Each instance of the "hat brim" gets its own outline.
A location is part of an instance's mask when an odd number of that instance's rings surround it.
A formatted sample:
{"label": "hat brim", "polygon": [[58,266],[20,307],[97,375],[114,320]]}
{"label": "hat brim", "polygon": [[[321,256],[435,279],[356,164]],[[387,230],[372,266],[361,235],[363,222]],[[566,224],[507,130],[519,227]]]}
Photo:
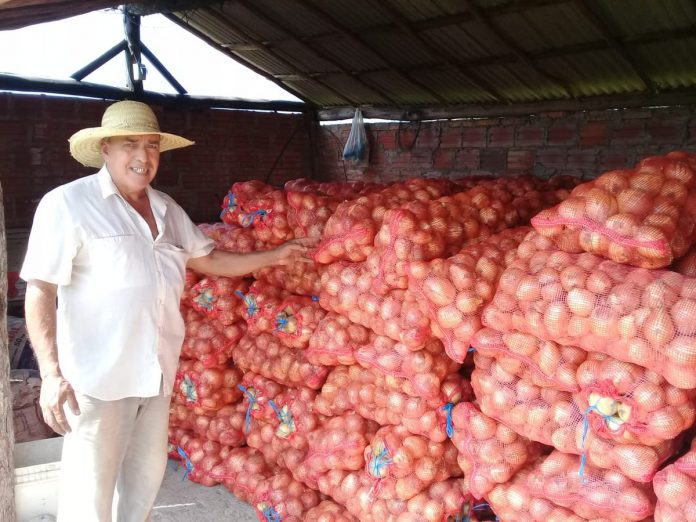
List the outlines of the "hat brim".
{"label": "hat brim", "polygon": [[195,142],[174,134],[159,132],[145,131],[141,132],[125,129],[118,129],[99,127],[82,129],[69,138],[70,152],[73,157],[84,166],[99,168],[103,167],[104,161],[101,152],[101,141],[105,138],[123,136],[133,136],[159,134],[160,138],[160,152],[164,152],[169,150],[186,147],[194,144]]}

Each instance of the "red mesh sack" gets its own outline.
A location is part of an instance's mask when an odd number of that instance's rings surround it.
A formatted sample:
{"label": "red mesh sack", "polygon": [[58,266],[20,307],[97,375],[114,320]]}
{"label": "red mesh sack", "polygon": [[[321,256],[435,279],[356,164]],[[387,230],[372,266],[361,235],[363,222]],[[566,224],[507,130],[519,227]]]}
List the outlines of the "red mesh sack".
{"label": "red mesh sack", "polygon": [[656,522],[696,522],[696,444],[692,442],[690,451],[673,463],[667,466],[657,473],[653,480],[653,487],[657,498],[657,502],[654,517]]}
{"label": "red mesh sack", "polygon": [[224,325],[230,325],[242,319],[239,298],[234,294],[238,291],[244,293],[249,289],[249,281],[239,278],[230,278],[219,276],[211,276],[202,278],[191,290],[192,298],[189,305],[195,310],[219,321]]}
{"label": "red mesh sack", "polygon": [[307,433],[308,451],[302,464],[304,468],[303,475],[308,478],[303,481],[312,487],[317,488],[317,479],[326,472],[336,469],[359,471],[364,465],[364,450],[372,439],[380,426],[373,421],[365,419],[356,413],[348,413],[340,416],[327,418],[313,431]]}
{"label": "red mesh sack", "polygon": [[[527,481],[530,475],[530,468],[523,468],[509,482],[496,485],[487,496],[487,500],[499,519],[503,521],[546,522],[587,522],[587,519],[576,514],[567,508],[556,505],[542,495],[533,495],[527,486]],[[608,522],[616,519],[609,513],[610,518],[592,518],[593,522]]]}
{"label": "red mesh sack", "polygon": [[332,196],[341,201],[351,200],[367,193],[377,192],[384,189],[385,185],[381,184],[361,181],[352,181],[343,183],[335,182],[320,182],[305,178],[298,178],[285,183],[284,188],[286,191],[305,192],[316,193],[321,195]]}
{"label": "red mesh sack", "polygon": [[275,328],[274,319],[274,311],[278,307],[282,300],[289,296],[288,292],[282,288],[271,285],[263,281],[257,280],[251,284],[246,294],[242,292],[234,292],[239,304],[241,299],[240,311],[241,315],[246,321],[248,325],[250,333],[269,332]]}
{"label": "red mesh sack", "polygon": [[651,368],[673,385],[682,388],[696,388],[696,323],[692,319],[696,309],[696,281],[667,270],[651,270],[623,265],[587,253],[571,254],[558,250],[551,241],[535,233],[530,233],[518,249],[516,258],[501,276],[494,299],[483,311],[483,325],[505,332],[517,330],[562,344],[576,346],[591,352],[605,353],[617,359]]}
{"label": "red mesh sack", "polygon": [[309,297],[297,296],[292,296],[284,299],[273,312],[274,326],[271,333],[282,341],[284,345],[293,348],[304,349],[308,347],[310,339],[320,322],[325,316],[327,312],[320,306],[318,301]]}
{"label": "red mesh sack", "polygon": [[417,295],[421,308],[429,317],[433,334],[441,340],[449,357],[461,363],[465,358],[473,336],[481,327],[481,312],[493,297],[498,280],[502,272],[514,255],[514,251],[530,229],[526,227],[511,229],[465,246],[458,254],[446,259],[438,259],[428,262],[414,262],[409,265],[409,290]]}
{"label": "red mesh sack", "polygon": [[692,426],[696,417],[696,406],[694,402],[696,391],[676,388],[665,382],[664,378],[652,371],[637,365],[616,360],[606,355],[597,353],[592,355],[578,368],[578,380],[581,390],[573,396],[581,410],[587,410],[591,429],[600,436],[624,443],[636,443],[652,446],[675,438],[683,431]]}
{"label": "red mesh sack", "polygon": [[259,180],[251,180],[243,182],[238,182],[234,183],[223,200],[221,207],[222,211],[220,216],[222,221],[228,224],[239,225],[243,215],[249,211],[245,208],[251,200],[268,193],[272,192],[275,188]]}
{"label": "red mesh sack", "polygon": [[582,476],[578,471],[581,465],[580,457],[555,451],[531,468],[527,483],[530,494],[543,497],[558,505],[568,508],[582,517],[589,519],[600,518],[610,514],[612,520],[626,520],[635,521],[642,520],[653,514],[655,506],[655,496],[649,484],[641,484],[633,481],[616,471],[601,469],[586,464]]}
{"label": "red mesh sack", "polygon": [[468,490],[473,497],[480,499],[487,495],[495,485],[507,482],[514,476],[516,472],[528,463],[534,461],[541,453],[541,446],[537,443],[518,435],[516,432],[482,413],[474,404],[466,402],[455,406],[452,415],[454,430],[452,441],[459,452],[458,461],[467,480]]}
{"label": "red mesh sack", "polygon": [[575,392],[579,390],[577,379],[577,371],[580,365],[587,359],[589,354],[584,350],[570,346],[563,346],[551,341],[545,341],[532,335],[514,331],[504,333],[488,328],[484,328],[475,334],[471,342],[472,346],[478,353],[490,357],[494,357],[505,371],[531,382],[535,385],[541,387],[548,387],[563,391]]}
{"label": "red mesh sack", "polygon": [[376,498],[408,500],[436,481],[442,481],[453,476],[461,476],[462,472],[457,463],[457,451],[450,441],[438,443],[421,436],[411,434],[402,426],[386,426],[378,430],[364,451],[365,465],[365,472],[373,482],[373,493]]}
{"label": "red mesh sack", "polygon": [[191,430],[186,429],[176,426],[169,425],[168,432],[168,446],[167,448],[168,458],[180,461],[182,457],[178,452],[179,441],[183,438],[184,435],[188,434]]}
{"label": "red mesh sack", "polygon": [[287,265],[266,267],[253,273],[254,278],[265,282],[275,287],[282,288],[292,294],[310,296],[318,296],[321,290],[321,274],[318,266],[312,263],[304,262],[298,262]]}
{"label": "red mesh sack", "polygon": [[295,237],[288,216],[290,209],[286,192],[282,190],[275,190],[250,200],[244,207],[245,214],[240,217],[240,224],[245,227],[253,227],[259,239],[270,245],[279,245]]}
{"label": "red mesh sack", "polygon": [[265,481],[276,473],[278,469],[275,465],[268,464],[261,453],[256,448],[244,447],[231,450],[220,463],[211,469],[210,477],[222,484],[239,499],[250,504],[254,504]]}
{"label": "red mesh sack", "polygon": [[181,403],[172,403],[170,407],[170,426],[181,428],[192,431],[197,435],[211,441],[220,442],[223,446],[237,447],[245,443],[243,430],[246,410],[242,403],[238,403],[224,406],[210,415],[198,414]]}
{"label": "red mesh sack", "polygon": [[320,504],[308,511],[305,515],[305,522],[361,522],[349,513],[345,507],[331,500],[323,500]]}
{"label": "red mesh sack", "polygon": [[288,191],[286,194],[290,210],[288,215],[289,223],[293,230],[294,237],[298,238],[307,237],[318,238],[322,237],[325,226],[328,220],[334,213],[339,203],[337,198],[324,196],[307,192],[302,192]]}
{"label": "red mesh sack", "polygon": [[440,397],[432,399],[413,396],[403,391],[404,383],[399,384],[399,379],[385,376],[373,371],[355,365],[350,367],[338,366],[332,370],[315,402],[316,411],[330,417],[353,411],[382,425],[402,425],[414,434],[425,436],[436,442],[441,442],[447,439],[447,428],[450,411],[448,403],[456,404],[471,397],[467,382],[457,375],[449,376],[442,384]]}
{"label": "red mesh sack", "polygon": [[237,402],[241,397],[241,392],[237,387],[241,379],[241,372],[238,368],[229,366],[225,364],[208,368],[206,368],[201,361],[181,359],[177,370],[172,399],[174,403],[182,404],[191,409],[198,414],[211,414],[226,405]]}
{"label": "red mesh sack", "polygon": [[633,169],[609,171],[592,181],[578,186],[572,191],[571,196],[556,207],[540,212],[532,221],[533,226],[543,235],[550,238],[563,250],[574,253],[585,251],[608,258],[618,263],[624,263],[645,268],[659,268],[669,266],[673,260],[685,254],[694,241],[696,232],[692,216],[696,211],[696,155],[683,152],[673,152],[666,155],[645,158]]}
{"label": "red mesh sack", "polygon": [[430,399],[438,397],[441,385],[446,376],[456,372],[460,365],[449,358],[445,353],[442,343],[436,339],[430,339],[421,350],[413,351],[403,344],[384,336],[375,335],[368,343],[358,346],[354,353],[355,359],[364,368],[373,369],[387,376],[396,377],[407,380],[412,385],[404,390],[411,395]]}
{"label": "red mesh sack", "polygon": [[319,493],[294,479],[289,471],[281,469],[264,481],[254,506],[259,520],[291,522],[301,522],[305,520],[306,512],[319,504],[320,500]]}
{"label": "red mesh sack", "polygon": [[200,360],[205,367],[213,367],[225,363],[231,358],[233,350],[246,331],[246,323],[241,320],[226,326],[215,319],[211,319],[204,315],[199,313],[192,309],[184,310],[184,318],[186,330],[180,357]]}
{"label": "red mesh sack", "polygon": [[219,483],[211,471],[226,458],[231,449],[216,442],[191,434],[185,434],[179,439],[178,444],[177,451],[186,468],[185,477],[194,482],[199,483],[205,486],[213,486]]}
{"label": "red mesh sack", "polygon": [[[194,296],[192,292],[194,287],[200,280],[203,276],[195,271],[188,269],[186,269],[184,288],[180,301],[180,306],[191,307],[191,301]],[[182,312],[183,315],[183,309]]]}
{"label": "red mesh sack", "polygon": [[216,230],[210,239],[214,239],[216,249],[226,251],[237,253],[246,253],[269,249],[268,245],[259,239],[254,229],[229,226],[225,229]]}
{"label": "red mesh sack", "polygon": [[252,371],[248,371],[243,374],[242,380],[238,387],[243,393],[242,402],[245,408],[245,424],[244,431],[248,433],[252,419],[268,419],[272,418],[272,412],[268,402],[285,390],[287,387]]}
{"label": "red mesh sack", "polygon": [[687,277],[692,278],[696,277],[696,249],[692,248],[686,255],[681,258],[677,260],[671,265],[670,269],[678,273]]}
{"label": "red mesh sack", "polygon": [[339,204],[335,212],[329,219],[325,227],[322,241],[315,250],[314,261],[323,264],[329,264],[342,260],[354,262],[364,261],[373,249],[375,236],[381,225],[385,212],[413,200],[423,201],[436,199],[450,193],[453,189],[452,184],[445,180],[429,180],[421,178],[414,178],[402,183],[393,184],[379,192],[366,195],[354,200]]}
{"label": "red mesh sack", "polygon": [[307,360],[303,351],[294,350],[285,346],[271,334],[263,332],[257,335],[247,334],[242,338],[233,354],[234,363],[245,371],[253,371],[286,386],[305,386],[315,389],[321,388],[329,371],[327,367],[312,364]]}
{"label": "red mesh sack", "polygon": [[481,411],[511,428],[519,434],[543,444],[550,445],[563,452],[583,456],[588,464],[604,469],[617,470],[629,478],[639,482],[649,482],[661,464],[671,456],[679,446],[679,439],[664,442],[652,447],[639,444],[624,444],[598,436],[584,421],[589,412],[581,412],[570,393],[536,386],[504,371],[495,360],[475,354],[476,367],[470,379]]}
{"label": "red mesh sack", "polygon": [[367,343],[376,335],[366,327],[353,323],[348,318],[333,312],[328,312],[320,322],[310,338],[308,347],[305,353],[307,358],[311,363],[329,366],[345,365],[349,366],[357,363],[354,354],[358,347]]}
{"label": "red mesh sack", "polygon": [[396,289],[392,290],[380,287],[366,263],[333,263],[322,274],[322,290],[319,297],[321,306],[328,310],[345,316],[353,322],[369,328],[379,335],[384,335],[402,343],[414,350],[421,349],[431,336],[429,319],[420,308],[416,295],[407,290]]}

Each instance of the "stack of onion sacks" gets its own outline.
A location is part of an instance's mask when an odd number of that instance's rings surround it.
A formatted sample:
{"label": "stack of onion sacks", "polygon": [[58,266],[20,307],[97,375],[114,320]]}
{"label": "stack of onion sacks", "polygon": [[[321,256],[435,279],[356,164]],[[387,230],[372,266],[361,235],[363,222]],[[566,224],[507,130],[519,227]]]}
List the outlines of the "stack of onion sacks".
{"label": "stack of onion sacks", "polygon": [[653,481],[653,487],[657,497],[657,503],[654,516],[656,522],[696,522],[696,443],[692,442],[690,450],[680,458],[657,473]]}

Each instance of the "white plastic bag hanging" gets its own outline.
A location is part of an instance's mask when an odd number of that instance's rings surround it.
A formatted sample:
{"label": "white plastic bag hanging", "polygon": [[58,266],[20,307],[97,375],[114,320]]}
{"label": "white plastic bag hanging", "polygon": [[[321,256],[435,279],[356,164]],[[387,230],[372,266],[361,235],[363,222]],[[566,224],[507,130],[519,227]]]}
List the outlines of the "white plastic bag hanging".
{"label": "white plastic bag hanging", "polygon": [[343,160],[350,161],[356,163],[366,158],[367,140],[366,133],[363,121],[362,113],[360,109],[356,109],[352,122],[351,129],[345,146],[343,152]]}

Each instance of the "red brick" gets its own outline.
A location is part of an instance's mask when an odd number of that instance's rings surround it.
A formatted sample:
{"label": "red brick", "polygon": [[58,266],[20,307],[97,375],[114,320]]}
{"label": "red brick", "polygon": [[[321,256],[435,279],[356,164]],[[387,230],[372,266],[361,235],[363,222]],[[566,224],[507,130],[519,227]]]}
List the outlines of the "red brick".
{"label": "red brick", "polygon": [[648,133],[652,142],[661,143],[666,143],[678,145],[682,144],[684,140],[686,127],[685,122],[677,120],[677,121],[653,120],[648,122]]}
{"label": "red brick", "polygon": [[507,153],[504,151],[482,151],[480,154],[480,169],[485,171],[498,172],[506,168],[507,160]]}
{"label": "red brick", "polygon": [[433,165],[435,169],[449,169],[455,167],[455,157],[456,151],[451,149],[445,150],[439,149],[435,154]]}
{"label": "red brick", "polygon": [[462,149],[457,152],[455,161],[456,167],[461,167],[469,169],[475,169],[479,168],[480,164],[480,149]]}
{"label": "red brick", "polygon": [[646,140],[645,127],[645,122],[642,120],[631,120],[623,122],[623,124],[613,130],[611,142],[612,145],[619,144],[623,145],[626,144],[636,144]]}
{"label": "red brick", "polygon": [[488,128],[488,147],[512,147],[514,143],[515,127],[511,126],[497,126]]}
{"label": "red brick", "polygon": [[507,160],[507,168],[514,170],[528,170],[533,167],[535,159],[535,151],[531,150],[512,150],[508,151]]}
{"label": "red brick", "polygon": [[462,147],[486,147],[486,141],[487,127],[471,127],[469,128],[464,128],[462,132],[462,139],[461,141]]}
{"label": "red brick", "polygon": [[580,133],[580,146],[598,146],[607,144],[608,130],[607,123],[604,121],[598,121],[596,122],[590,122],[583,124]]}
{"label": "red brick", "polygon": [[460,148],[462,145],[462,131],[461,127],[450,128],[447,126],[443,126],[442,133],[440,143],[440,148]]}
{"label": "red brick", "polygon": [[546,128],[538,126],[524,126],[519,128],[517,132],[516,145],[524,147],[539,146],[543,144],[545,139]]}
{"label": "red brick", "polygon": [[573,122],[559,121],[551,126],[548,131],[547,142],[548,145],[575,145],[578,141],[578,136],[577,123]]}
{"label": "red brick", "polygon": [[572,169],[584,169],[596,171],[598,168],[599,153],[595,150],[573,150],[568,152],[567,168]]}
{"label": "red brick", "polygon": [[600,152],[600,171],[604,172],[605,171],[630,167],[628,155],[625,151],[616,151],[610,150]]}
{"label": "red brick", "polygon": [[[436,125],[431,125],[421,124],[421,128],[416,139],[415,148],[433,148],[439,144],[439,130]],[[403,137],[403,131],[402,134]]]}
{"label": "red brick", "polygon": [[566,167],[567,161],[567,151],[563,148],[545,148],[536,150],[536,164],[555,169],[561,169]]}

